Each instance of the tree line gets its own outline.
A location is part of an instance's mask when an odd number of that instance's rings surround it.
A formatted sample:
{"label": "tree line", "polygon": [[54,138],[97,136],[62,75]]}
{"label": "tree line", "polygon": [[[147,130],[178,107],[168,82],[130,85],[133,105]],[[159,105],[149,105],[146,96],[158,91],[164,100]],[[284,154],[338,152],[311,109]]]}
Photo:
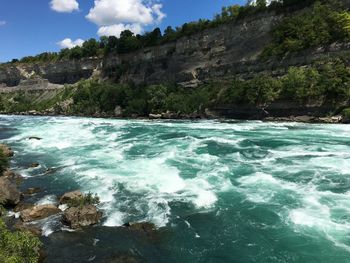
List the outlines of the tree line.
{"label": "tree line", "polygon": [[[309,6],[317,1],[315,0],[275,0],[268,6],[265,0],[257,0],[255,5],[248,4],[243,6],[238,5],[234,5],[222,8],[221,13],[216,15],[212,20],[203,19],[193,22],[186,23],[174,29],[170,25],[162,32],[159,28],[155,28],[153,31],[135,35],[132,31],[126,30],[121,33],[120,37],[110,36],[108,37],[104,36],[97,40],[92,38],[86,41],[81,45],[70,49],[66,48],[58,52],[47,52],[34,56],[30,56],[24,57],[20,60],[14,59],[12,63],[18,62],[23,63],[48,62],[54,61],[79,59],[91,57],[100,57],[108,55],[112,53],[117,54],[129,53],[144,48],[159,45],[173,41],[185,36],[189,36],[209,28],[214,28],[222,24],[229,23],[233,21],[237,21],[246,17],[269,11],[282,12],[288,12]],[[337,2],[337,0],[329,0],[332,2]],[[329,1],[323,0],[324,3]]]}

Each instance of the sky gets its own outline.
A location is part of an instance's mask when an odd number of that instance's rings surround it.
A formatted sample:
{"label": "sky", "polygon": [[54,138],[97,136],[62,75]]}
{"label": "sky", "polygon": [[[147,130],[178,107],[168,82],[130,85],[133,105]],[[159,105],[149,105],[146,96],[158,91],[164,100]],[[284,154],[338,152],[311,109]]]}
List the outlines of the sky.
{"label": "sky", "polygon": [[44,52],[58,51],[62,48],[70,48],[76,45],[81,45],[83,41],[92,38],[98,38],[103,35],[119,35],[122,30],[129,29],[136,33],[151,31],[154,27],[159,27],[163,30],[169,25],[175,27],[187,22],[205,18],[211,19],[215,14],[220,12],[222,6],[237,4],[244,4],[245,0],[0,0],[0,63],[25,56],[38,54]]}

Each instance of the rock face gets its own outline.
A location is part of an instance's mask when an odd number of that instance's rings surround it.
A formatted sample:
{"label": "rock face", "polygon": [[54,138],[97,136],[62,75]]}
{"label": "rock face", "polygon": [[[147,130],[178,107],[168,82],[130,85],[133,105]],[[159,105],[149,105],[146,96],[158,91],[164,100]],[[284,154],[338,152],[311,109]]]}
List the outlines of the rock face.
{"label": "rock face", "polygon": [[96,207],[92,205],[84,205],[86,206],[78,207],[72,207],[65,210],[63,218],[63,222],[65,223],[73,229],[75,229],[79,228],[96,224],[100,221],[102,217],[102,213],[98,211]]}
{"label": "rock face", "polygon": [[26,209],[22,211],[21,212],[21,218],[23,222],[29,222],[46,218],[52,215],[58,214],[62,211],[55,206],[53,205],[38,205],[40,206],[35,206],[32,208]]}
{"label": "rock face", "polygon": [[67,204],[71,201],[77,199],[79,199],[83,197],[83,193],[81,191],[77,190],[78,191],[69,192],[64,194],[60,199],[60,204]]}
{"label": "rock face", "polygon": [[7,206],[12,206],[17,205],[20,201],[21,194],[20,193],[15,184],[14,184],[6,177],[0,177],[0,200]]}
{"label": "rock face", "polygon": [[2,144],[0,144],[0,150],[2,150],[5,155],[5,156],[9,157],[13,157],[14,156],[14,152],[11,148],[6,145]]}

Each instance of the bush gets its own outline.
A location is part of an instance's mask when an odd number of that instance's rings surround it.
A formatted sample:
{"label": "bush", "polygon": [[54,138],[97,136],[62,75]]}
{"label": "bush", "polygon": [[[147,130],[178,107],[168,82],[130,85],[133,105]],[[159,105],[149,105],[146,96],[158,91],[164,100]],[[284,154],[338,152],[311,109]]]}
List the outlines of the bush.
{"label": "bush", "polygon": [[94,196],[93,194],[89,192],[89,193],[80,198],[78,198],[71,200],[68,204],[69,207],[81,207],[87,205],[96,205],[100,203],[100,200],[96,193]]}
{"label": "bush", "polygon": [[343,10],[337,0],[331,0],[331,1],[323,3],[316,1],[311,10],[306,9],[300,14],[289,16],[280,22],[273,30],[273,41],[262,53],[261,57],[266,59],[272,56],[282,56],[292,52],[300,51],[305,49],[327,45],[338,41],[342,42],[346,42],[350,40],[350,12]]}
{"label": "bush", "polygon": [[8,230],[4,222],[0,218],[0,262],[9,263],[34,263],[38,262],[39,256],[39,251],[42,245],[39,239],[28,232],[24,232],[20,231],[12,232]]}

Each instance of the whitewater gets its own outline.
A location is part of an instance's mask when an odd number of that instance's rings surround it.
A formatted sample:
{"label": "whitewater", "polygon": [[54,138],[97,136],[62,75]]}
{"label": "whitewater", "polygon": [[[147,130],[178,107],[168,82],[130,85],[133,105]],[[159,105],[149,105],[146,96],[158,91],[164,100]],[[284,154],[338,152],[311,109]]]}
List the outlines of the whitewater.
{"label": "whitewater", "polygon": [[[57,203],[57,196],[69,191],[78,189],[98,194],[102,202],[98,207],[105,213],[101,225],[85,233],[69,233],[67,244],[87,239],[98,240],[84,245],[96,259],[101,253],[108,253],[99,246],[108,243],[113,251],[127,249],[117,244],[121,238],[116,233],[112,235],[108,233],[128,222],[152,222],[166,235],[154,244],[146,244],[128,240],[127,245],[147,262],[350,262],[350,126],[290,123],[276,123],[253,121],[173,121],[123,120],[65,117],[0,116],[0,141],[9,145],[16,151],[10,166],[26,178],[22,188],[39,187],[45,190],[31,199],[36,204]],[[51,248],[62,247],[62,228],[54,218],[47,222],[43,222],[45,241]],[[36,168],[28,168],[33,161],[41,165]],[[39,140],[28,139],[33,136],[43,138]],[[82,249],[78,254],[80,258],[85,255]]]}

